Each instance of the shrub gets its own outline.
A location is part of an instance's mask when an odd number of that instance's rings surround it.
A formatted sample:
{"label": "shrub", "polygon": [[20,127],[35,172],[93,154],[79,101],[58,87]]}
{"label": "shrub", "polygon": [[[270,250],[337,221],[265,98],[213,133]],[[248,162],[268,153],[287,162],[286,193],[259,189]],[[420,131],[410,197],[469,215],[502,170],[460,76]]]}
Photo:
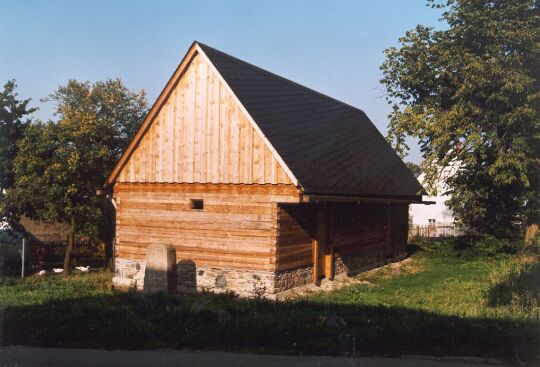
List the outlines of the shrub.
{"label": "shrub", "polygon": [[466,234],[456,238],[454,242],[454,247],[458,252],[458,254],[468,256],[494,257],[501,254],[514,254],[521,250],[523,245],[521,241],[499,238],[486,234]]}

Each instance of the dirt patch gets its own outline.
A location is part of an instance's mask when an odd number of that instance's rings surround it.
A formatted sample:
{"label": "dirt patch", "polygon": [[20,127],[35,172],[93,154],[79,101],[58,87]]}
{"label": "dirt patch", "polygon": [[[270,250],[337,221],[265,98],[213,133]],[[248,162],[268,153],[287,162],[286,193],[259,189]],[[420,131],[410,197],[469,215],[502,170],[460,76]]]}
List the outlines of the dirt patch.
{"label": "dirt patch", "polygon": [[388,265],[388,266],[395,275],[420,273],[423,269],[419,262],[414,260],[413,258],[408,258],[396,263],[392,263]]}
{"label": "dirt patch", "polygon": [[371,284],[371,286],[376,286],[376,281],[382,279],[386,279],[408,274],[420,273],[423,269],[422,264],[412,258],[407,258],[398,262],[388,264],[381,267],[370,270],[359,274],[355,277],[358,283],[366,282]]}
{"label": "dirt patch", "polygon": [[424,269],[418,262],[411,258],[407,258],[401,261],[389,264],[370,270],[361,273],[355,276],[350,276],[340,275],[333,280],[323,279],[320,285],[311,284],[291,290],[285,298],[295,298],[318,292],[326,292],[336,290],[347,286],[356,285],[363,285],[370,288],[377,286],[375,279],[384,279],[407,274],[412,274],[420,272]]}

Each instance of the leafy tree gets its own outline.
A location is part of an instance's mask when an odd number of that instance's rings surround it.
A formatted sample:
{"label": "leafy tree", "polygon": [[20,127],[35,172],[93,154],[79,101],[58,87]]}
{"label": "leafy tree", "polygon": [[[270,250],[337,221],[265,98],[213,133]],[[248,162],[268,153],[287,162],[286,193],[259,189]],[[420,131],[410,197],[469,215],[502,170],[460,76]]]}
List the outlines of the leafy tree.
{"label": "leafy tree", "polygon": [[414,176],[414,177],[418,177],[421,173],[422,171],[421,166],[412,162],[405,162],[405,164]]}
{"label": "leafy tree", "polygon": [[[386,86],[388,102],[394,105],[390,116],[388,139],[399,154],[404,155],[408,148],[404,143],[405,136],[413,136],[419,139],[421,150],[424,156],[423,170],[432,183],[436,178],[440,169],[454,160],[461,161],[460,170],[448,180],[452,197],[448,203],[459,221],[476,230],[500,237],[515,237],[515,223],[533,225],[538,222],[539,209],[540,115],[540,31],[539,2],[534,0],[450,0],[440,3],[430,0],[431,7],[444,9],[442,17],[448,24],[448,28],[437,30],[420,25],[400,38],[401,47],[385,49],[387,58],[381,67],[384,76],[381,82]],[[459,142],[463,143],[461,152],[452,148]]]}
{"label": "leafy tree", "polygon": [[95,196],[96,188],[101,187],[122,151],[128,144],[146,113],[147,106],[144,92],[132,93],[118,80],[110,80],[93,83],[70,80],[67,85],[59,87],[47,100],[56,103],[58,120],[47,124],[37,123],[29,126],[25,137],[20,141],[18,154],[15,160],[15,186],[7,192],[9,201],[18,213],[23,213],[33,218],[41,218],[53,221],[69,223],[70,227],[67,249],[64,264],[64,274],[70,274],[71,255],[75,238],[79,236],[96,236],[108,243],[108,254],[111,255],[110,246],[112,238],[113,209],[107,198]]}
{"label": "leafy tree", "polygon": [[[2,201],[4,190],[11,188],[14,180],[13,163],[15,157],[17,153],[17,142],[23,137],[25,129],[29,125],[30,121],[29,115],[36,111],[36,108],[29,108],[28,105],[31,99],[19,100],[15,91],[17,86],[14,80],[10,80],[5,84],[2,92],[0,92],[0,199]],[[0,218],[10,219],[10,214],[2,202],[1,207]]]}

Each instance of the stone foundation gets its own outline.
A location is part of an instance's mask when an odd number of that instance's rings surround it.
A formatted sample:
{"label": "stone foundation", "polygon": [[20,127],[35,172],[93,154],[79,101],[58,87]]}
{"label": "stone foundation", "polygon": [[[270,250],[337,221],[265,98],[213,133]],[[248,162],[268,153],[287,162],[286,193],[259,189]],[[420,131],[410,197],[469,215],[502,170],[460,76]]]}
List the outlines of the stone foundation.
{"label": "stone foundation", "polygon": [[[179,292],[194,293],[198,291],[227,292],[233,292],[244,297],[257,297],[264,296],[272,299],[277,294],[295,288],[310,284],[312,280],[313,266],[307,266],[285,271],[277,272],[251,270],[197,267],[194,262],[187,260],[177,262],[177,288]],[[383,265],[385,261],[383,248],[374,246],[359,254],[342,256],[336,252],[334,258],[334,272],[335,276],[346,275],[353,275],[363,271]],[[142,290],[144,286],[145,262],[129,259],[115,258],[115,275],[112,282],[118,287],[130,287]],[[401,260],[407,255],[403,251],[393,261]]]}
{"label": "stone foundation", "polygon": [[[179,261],[177,264],[177,287],[178,291],[187,293],[201,291],[226,292],[230,291],[242,296],[261,296],[275,293],[275,273],[266,271],[196,267],[194,263],[190,261]],[[121,287],[128,287],[143,290],[144,286],[145,265],[145,261],[117,258],[115,261],[115,275],[113,279],[114,285]]]}
{"label": "stone foundation", "polygon": [[276,273],[275,278],[275,293],[281,292],[297,287],[308,284],[312,282],[313,269],[312,265],[291,270],[284,271]]}
{"label": "stone foundation", "polygon": [[339,253],[335,253],[334,258],[334,274],[336,275],[345,274],[350,276],[365,270],[367,268],[376,266],[384,263],[384,248],[374,246],[366,249],[360,253],[351,255],[340,255]]}
{"label": "stone foundation", "polygon": [[142,290],[144,285],[145,261],[141,261],[119,258],[115,258],[115,274],[113,278],[113,284],[116,286],[135,288]]}
{"label": "stone foundation", "polygon": [[[196,267],[196,290],[201,290],[217,292],[226,292],[228,291],[236,293],[242,296],[261,296],[274,293],[274,273],[270,272],[251,270]],[[186,289],[186,284],[180,284],[180,289]],[[190,288],[194,291],[193,287]]]}
{"label": "stone foundation", "polygon": [[[363,252],[357,254],[341,256],[339,253],[335,253],[334,260],[334,275],[344,275],[351,276],[359,273],[382,265],[388,262],[384,255],[384,248],[381,246],[374,246],[365,249]],[[392,262],[401,260],[407,256],[406,252],[404,251],[396,255],[391,261]]]}
{"label": "stone foundation", "polygon": [[[310,283],[312,278],[312,267],[309,266],[277,273],[266,271],[198,267],[191,261],[178,261],[177,266],[177,288],[179,292],[194,293],[198,291],[233,292],[241,296],[257,296],[270,295]],[[135,288],[143,291],[145,272],[145,261],[115,258],[115,275],[112,282],[117,286]]]}

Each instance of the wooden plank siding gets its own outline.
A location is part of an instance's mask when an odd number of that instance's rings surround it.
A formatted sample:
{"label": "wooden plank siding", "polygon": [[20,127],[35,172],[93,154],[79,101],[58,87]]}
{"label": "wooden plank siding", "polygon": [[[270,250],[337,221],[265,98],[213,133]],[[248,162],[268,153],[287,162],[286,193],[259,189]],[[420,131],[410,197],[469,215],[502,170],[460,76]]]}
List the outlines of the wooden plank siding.
{"label": "wooden plank siding", "polygon": [[[299,202],[298,190],[292,185],[178,184],[116,183],[114,195],[117,205],[115,257],[144,260],[147,246],[151,244],[173,244],[177,251],[177,260],[191,260],[198,266],[211,267],[253,269],[272,271],[276,270],[277,202]],[[191,209],[191,199],[202,199],[204,203],[204,210]]]}
{"label": "wooden plank siding", "polygon": [[292,181],[257,131],[253,127],[231,93],[220,77],[200,54],[195,54],[187,69],[157,115],[118,176],[118,182],[196,183],[275,184],[290,184]]}
{"label": "wooden plank siding", "polygon": [[357,204],[341,203],[335,207],[334,238],[334,251],[337,256],[352,256],[362,253],[366,247],[373,246],[384,246],[386,239],[386,216],[389,206],[383,205]]}

